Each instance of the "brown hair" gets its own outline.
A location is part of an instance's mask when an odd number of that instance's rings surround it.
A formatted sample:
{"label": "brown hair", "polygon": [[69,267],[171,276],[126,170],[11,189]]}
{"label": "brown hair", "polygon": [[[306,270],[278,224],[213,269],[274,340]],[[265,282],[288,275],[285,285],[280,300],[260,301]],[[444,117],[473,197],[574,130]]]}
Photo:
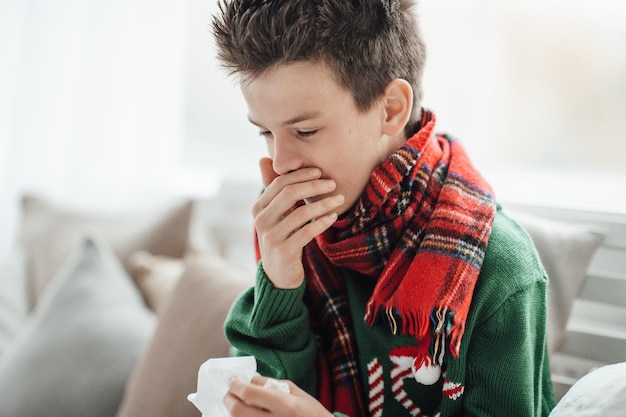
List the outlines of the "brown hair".
{"label": "brown hair", "polygon": [[322,62],[332,69],[339,83],[351,91],[360,110],[367,110],[383,93],[389,82],[397,78],[405,79],[412,86],[414,98],[412,114],[405,130],[407,137],[414,132],[421,113],[421,79],[425,58],[425,47],[412,12],[414,2],[409,0],[219,0],[219,15],[214,17],[212,28],[218,51],[218,58],[230,75],[238,75],[244,80],[253,78],[277,65],[303,61]]}

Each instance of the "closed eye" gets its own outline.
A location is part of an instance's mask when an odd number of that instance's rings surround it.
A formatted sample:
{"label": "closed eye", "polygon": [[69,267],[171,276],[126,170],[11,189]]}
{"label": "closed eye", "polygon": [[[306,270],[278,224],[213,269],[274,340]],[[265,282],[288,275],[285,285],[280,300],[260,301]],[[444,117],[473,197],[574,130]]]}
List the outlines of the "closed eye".
{"label": "closed eye", "polygon": [[[299,137],[302,138],[308,138],[314,136],[318,131],[319,130],[305,131],[301,131],[299,130],[294,133]],[[259,136],[266,138],[270,138],[273,136],[271,131],[267,130],[261,130],[263,131],[259,131]]]}
{"label": "closed eye", "polygon": [[317,132],[317,130],[314,130],[310,131],[297,131],[297,135],[302,138],[308,138],[316,134]]}

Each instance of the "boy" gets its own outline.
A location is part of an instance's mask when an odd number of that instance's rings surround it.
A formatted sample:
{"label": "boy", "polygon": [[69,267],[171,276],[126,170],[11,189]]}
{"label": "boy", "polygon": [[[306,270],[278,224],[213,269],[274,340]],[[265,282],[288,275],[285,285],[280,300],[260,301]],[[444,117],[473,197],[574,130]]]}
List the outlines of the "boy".
{"label": "boy", "polygon": [[[223,0],[213,26],[220,61],[238,79],[249,110],[248,116],[267,143],[270,158],[261,159],[260,168],[265,189],[253,207],[259,262],[256,285],[236,301],[226,322],[226,335],[238,354],[255,355],[260,375],[248,383],[232,379],[223,402],[233,416],[312,416],[546,416],[554,405],[546,351],[546,277],[528,236],[501,211],[487,182],[477,173],[458,141],[435,133],[435,115],[421,107],[421,77],[425,53],[409,0]],[[268,377],[286,380],[291,393],[263,388]]]}

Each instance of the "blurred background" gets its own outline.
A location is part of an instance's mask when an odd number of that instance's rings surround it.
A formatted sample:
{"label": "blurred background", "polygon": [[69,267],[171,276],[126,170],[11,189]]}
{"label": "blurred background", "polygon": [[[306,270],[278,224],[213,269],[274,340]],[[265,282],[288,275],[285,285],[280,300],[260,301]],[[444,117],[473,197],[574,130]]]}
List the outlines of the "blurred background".
{"label": "blurred background", "polygon": [[[176,194],[202,197],[212,195],[225,179],[258,181],[257,159],[265,153],[264,144],[246,118],[246,107],[234,82],[216,65],[209,29],[210,14],[216,10],[216,0],[0,0],[0,258],[8,249],[17,227],[18,197],[26,190],[44,193],[62,201],[85,202],[101,207],[118,205],[153,194]],[[429,51],[424,82],[424,105],[437,113],[440,129],[460,138],[503,200],[576,207],[600,207],[604,210],[626,212],[626,2],[621,0],[419,0],[418,13]]]}

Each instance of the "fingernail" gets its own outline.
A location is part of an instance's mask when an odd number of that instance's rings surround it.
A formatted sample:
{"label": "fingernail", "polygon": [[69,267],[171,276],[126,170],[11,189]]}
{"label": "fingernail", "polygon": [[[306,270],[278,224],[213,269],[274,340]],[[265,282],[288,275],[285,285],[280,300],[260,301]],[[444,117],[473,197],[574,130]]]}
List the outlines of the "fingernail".
{"label": "fingernail", "polygon": [[344,196],[340,194],[341,195],[338,195],[334,197],[334,201],[339,204],[343,203],[344,199]]}
{"label": "fingernail", "polygon": [[312,177],[317,177],[321,175],[321,171],[317,168],[313,168],[309,170],[309,175]]}
{"label": "fingernail", "polygon": [[335,182],[332,180],[326,180],[324,183],[325,187],[329,189],[334,189],[335,187]]}

